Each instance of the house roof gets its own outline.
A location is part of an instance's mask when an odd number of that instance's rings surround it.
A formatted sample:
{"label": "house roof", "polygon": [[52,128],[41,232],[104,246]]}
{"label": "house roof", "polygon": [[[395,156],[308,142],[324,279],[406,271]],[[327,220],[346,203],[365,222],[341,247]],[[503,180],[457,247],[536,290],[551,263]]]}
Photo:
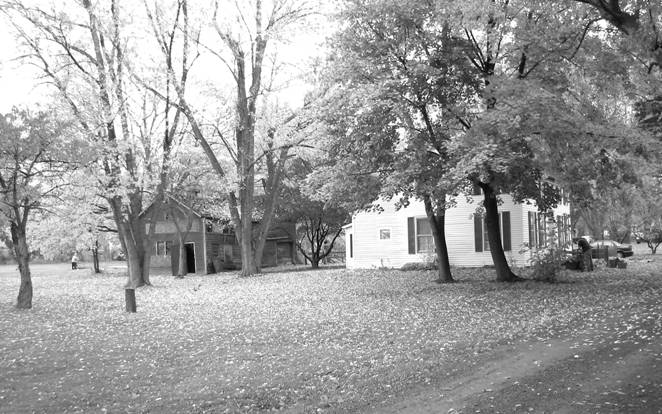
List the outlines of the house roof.
{"label": "house roof", "polygon": [[[227,223],[231,222],[231,215],[226,200],[219,198],[214,198],[192,197],[182,198],[166,192],[166,198],[172,201],[182,209],[192,212],[195,216],[217,222],[223,223]],[[258,210],[253,212],[253,222],[258,223],[262,218],[262,212]],[[140,214],[144,215],[153,208],[155,201]]]}
{"label": "house roof", "polygon": [[[205,218],[217,221],[230,221],[230,215],[227,206],[223,200],[207,200],[198,198],[182,199],[171,194],[166,194],[165,196],[167,200],[178,206],[179,208],[190,212],[199,218]],[[141,214],[141,216],[146,214],[155,207],[156,201],[153,201]]]}

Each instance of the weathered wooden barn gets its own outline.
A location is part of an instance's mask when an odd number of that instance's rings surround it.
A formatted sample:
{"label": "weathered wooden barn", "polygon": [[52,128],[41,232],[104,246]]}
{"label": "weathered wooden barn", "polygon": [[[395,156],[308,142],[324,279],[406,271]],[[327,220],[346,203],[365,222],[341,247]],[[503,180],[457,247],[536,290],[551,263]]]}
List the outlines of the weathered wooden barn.
{"label": "weathered wooden barn", "polygon": [[[212,214],[204,205],[193,200],[183,201],[168,195],[166,203],[155,212],[152,204],[145,213],[153,216],[155,227],[152,237],[153,243],[151,268],[171,268],[176,275],[179,264],[179,241],[181,236],[184,246],[187,273],[205,274],[241,268],[241,252],[233,229],[228,217],[222,217],[217,213]],[[293,264],[296,260],[295,242],[296,238],[295,223],[276,223],[271,226],[264,249],[262,263],[263,267],[275,266],[281,264]]]}

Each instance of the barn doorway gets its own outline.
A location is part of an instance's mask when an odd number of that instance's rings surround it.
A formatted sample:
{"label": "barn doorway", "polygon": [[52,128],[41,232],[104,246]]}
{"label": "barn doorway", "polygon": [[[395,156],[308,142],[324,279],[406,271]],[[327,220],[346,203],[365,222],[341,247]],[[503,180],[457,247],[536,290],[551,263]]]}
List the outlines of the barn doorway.
{"label": "barn doorway", "polygon": [[187,273],[196,273],[195,243],[185,243],[184,247],[185,247]]}

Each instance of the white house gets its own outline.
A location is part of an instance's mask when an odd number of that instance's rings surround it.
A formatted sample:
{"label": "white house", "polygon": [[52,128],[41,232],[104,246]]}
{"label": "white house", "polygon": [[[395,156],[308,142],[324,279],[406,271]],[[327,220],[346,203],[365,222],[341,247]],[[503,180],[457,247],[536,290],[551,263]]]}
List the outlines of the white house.
{"label": "white house", "polygon": [[[432,261],[435,256],[432,234],[422,201],[412,200],[409,206],[396,210],[394,201],[383,201],[378,204],[383,208],[383,212],[360,212],[352,216],[352,223],[345,226],[346,257],[346,268],[370,268],[377,267],[398,268],[407,263]],[[468,196],[469,202],[465,196],[456,197],[456,206],[447,210],[445,222],[446,241],[451,265],[456,266],[475,267],[493,264],[490,252],[483,218],[474,212],[482,203],[483,195]],[[514,203],[510,195],[500,195],[502,203],[499,207],[500,224],[503,247],[510,264],[527,265],[532,251],[520,252],[524,246],[545,246],[550,220],[538,211],[535,203]],[[563,246],[571,240],[570,221],[570,205],[563,203],[553,210],[559,240]]]}

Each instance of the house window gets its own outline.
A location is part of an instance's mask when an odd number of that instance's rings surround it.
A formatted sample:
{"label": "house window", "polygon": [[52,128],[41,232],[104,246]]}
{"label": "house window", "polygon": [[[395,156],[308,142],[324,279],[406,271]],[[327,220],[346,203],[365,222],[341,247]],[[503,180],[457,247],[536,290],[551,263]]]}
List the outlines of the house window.
{"label": "house window", "polygon": [[558,238],[558,242],[562,244],[569,242],[571,238],[570,235],[570,226],[569,215],[558,216],[554,225],[553,217],[549,223],[549,225],[547,220],[548,216],[544,213],[532,212],[528,212],[528,223],[529,245],[530,248],[534,248],[547,246],[552,241],[548,239],[548,226],[556,226],[556,234]]}
{"label": "house window", "polygon": [[490,251],[488,233],[487,227],[484,219],[481,218],[481,225],[483,229],[482,234],[483,232],[483,251]]}
{"label": "house window", "polygon": [[[474,214],[474,221],[475,252],[490,251],[488,233],[484,218],[478,214]],[[511,235],[510,216],[510,211],[504,211],[499,213],[499,228],[502,246],[504,251],[512,251]]]}
{"label": "house window", "polygon": [[380,229],[379,232],[379,239],[382,240],[390,240],[391,236],[391,230],[389,229]]}
{"label": "house window", "polygon": [[538,229],[537,212],[528,211],[528,222],[529,248],[533,248],[538,246],[538,238],[537,240]]}
{"label": "house window", "polygon": [[416,221],[416,253],[426,252],[430,252],[434,251],[434,242],[431,227],[428,218],[418,218]]}
{"label": "house window", "polygon": [[409,217],[407,220],[408,246],[408,253],[413,254],[427,252],[433,252],[435,247],[431,228],[427,218],[421,218]]}
{"label": "house window", "polygon": [[537,214],[538,226],[538,242],[537,246],[540,247],[547,245],[547,229],[546,214]]}

